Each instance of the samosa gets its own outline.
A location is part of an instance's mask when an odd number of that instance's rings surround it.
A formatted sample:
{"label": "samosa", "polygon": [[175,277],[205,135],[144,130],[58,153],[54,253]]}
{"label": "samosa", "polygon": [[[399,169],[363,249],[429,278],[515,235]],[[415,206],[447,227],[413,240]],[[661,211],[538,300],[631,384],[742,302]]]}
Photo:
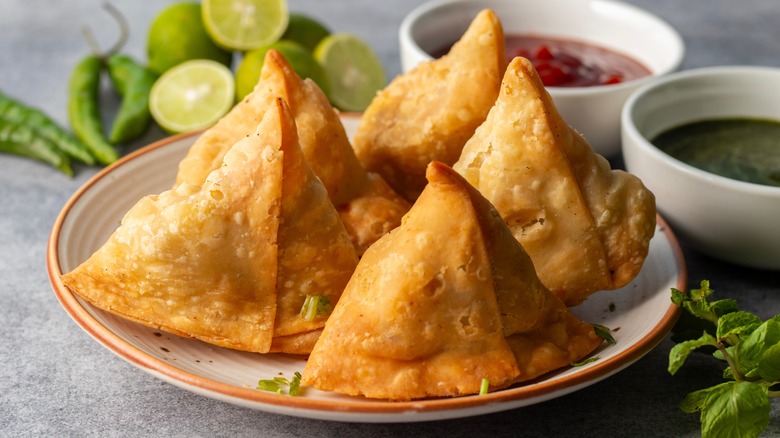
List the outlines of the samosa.
{"label": "samosa", "polygon": [[655,231],[656,212],[654,196],[637,177],[623,171],[611,169],[607,160],[595,153],[586,140],[561,118],[532,64],[525,58],[518,57],[511,62],[504,76],[500,95],[485,121],[466,144],[459,159],[453,166],[494,205],[531,258],[541,281],[569,305],[576,305],[596,291],[623,287],[637,275],[648,253],[649,242]]}
{"label": "samosa", "polygon": [[532,263],[494,208],[457,173],[442,163],[432,161],[427,170],[428,184],[399,227],[379,240],[365,253],[312,352],[303,373],[302,383],[324,390],[373,398],[400,400],[473,394],[479,392],[482,379],[488,379],[491,388],[496,389],[533,378],[582,359],[603,342],[592,326],[577,319],[559,299],[548,291],[536,277]]}
{"label": "samosa", "polygon": [[221,165],[207,176],[202,186],[183,182],[163,193],[144,197],[125,215],[119,227],[91,257],[62,278],[68,288],[97,307],[152,327],[230,348],[262,353],[276,351],[300,354],[309,353],[327,316],[305,320],[298,315],[307,295],[326,297],[332,304],[337,302],[357,263],[357,255],[322,184],[308,167],[299,148],[297,130],[289,109],[283,99],[277,98],[253,133],[237,142],[225,155]]}
{"label": "samosa", "polygon": [[354,139],[354,148],[359,159],[366,168],[383,176],[393,189],[410,201],[414,201],[426,184],[425,173],[428,163],[434,160],[450,165],[457,161],[463,146],[486,117],[499,93],[501,78],[506,66],[505,41],[501,23],[493,11],[485,9],[476,16],[460,39],[455,43],[448,53],[440,58],[420,64],[413,69],[397,77],[371,101],[363,115]]}
{"label": "samosa", "polygon": [[254,131],[261,116],[277,96],[281,96],[289,105],[296,122],[301,148],[308,164],[323,183],[333,204],[338,209],[356,248],[360,254],[379,237],[400,224],[400,219],[410,207],[409,203],[394,192],[380,176],[367,172],[359,162],[353,150],[337,111],[332,107],[322,90],[310,79],[302,80],[278,51],[273,49],[266,54],[258,83],[252,92],[248,95],[214,126],[202,134],[179,165],[177,184],[185,182],[201,184],[206,175],[220,165],[221,158],[234,143]]}

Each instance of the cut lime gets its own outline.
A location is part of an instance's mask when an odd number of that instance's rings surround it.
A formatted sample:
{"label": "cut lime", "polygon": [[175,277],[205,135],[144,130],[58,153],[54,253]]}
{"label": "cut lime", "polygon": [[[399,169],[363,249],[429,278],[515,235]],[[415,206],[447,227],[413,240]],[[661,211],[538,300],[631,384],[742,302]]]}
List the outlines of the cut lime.
{"label": "cut lime", "polygon": [[201,17],[201,6],[196,3],[185,2],[173,4],[160,12],[155,18],[150,27],[148,35],[147,45],[148,67],[159,75],[170,68],[183,62],[194,59],[210,59],[229,66],[232,61],[232,53],[222,49],[213,42],[205,30]]}
{"label": "cut lime", "polygon": [[329,80],[330,88],[330,98],[333,105],[344,111],[363,111],[373,99],[378,91],[386,85],[386,75],[382,64],[370,46],[356,36],[345,33],[336,33],[325,38],[318,45],[314,53],[315,59],[322,65]]}
{"label": "cut lime", "polygon": [[236,71],[236,91],[237,99],[241,100],[254,89],[259,80],[266,53],[271,49],[277,49],[291,66],[296,73],[302,78],[311,78],[323,91],[327,96],[329,92],[328,80],[322,66],[316,61],[311,53],[301,45],[292,41],[281,40],[273,44],[249,52],[245,54]]}
{"label": "cut lime", "polygon": [[208,60],[193,60],[182,63],[163,74],[154,84],[150,93],[150,110],[155,121],[165,130],[170,133],[190,132],[207,128],[215,123],[232,108],[234,101],[234,85],[232,73],[229,69],[220,63]]}
{"label": "cut lime", "polygon": [[289,21],[286,29],[280,39],[294,41],[300,44],[310,51],[314,51],[319,42],[330,34],[330,31],[320,22],[308,16],[299,13],[291,12],[289,15]]}
{"label": "cut lime", "polygon": [[255,49],[272,43],[278,40],[287,27],[289,17],[288,12],[287,0],[202,0],[202,20],[211,38],[220,46],[229,50],[245,51]]}

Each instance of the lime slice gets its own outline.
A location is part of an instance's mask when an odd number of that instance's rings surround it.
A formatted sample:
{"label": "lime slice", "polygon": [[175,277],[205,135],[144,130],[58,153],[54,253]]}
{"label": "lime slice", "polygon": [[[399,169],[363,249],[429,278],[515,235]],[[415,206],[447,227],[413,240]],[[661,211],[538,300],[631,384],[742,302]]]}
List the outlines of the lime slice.
{"label": "lime slice", "polygon": [[294,41],[302,45],[308,50],[313,52],[320,41],[330,35],[330,31],[323,24],[311,17],[292,11],[289,15],[289,21],[286,29],[280,39]]}
{"label": "lime slice", "polygon": [[201,17],[201,6],[196,3],[184,2],[174,4],[161,11],[155,18],[150,27],[147,42],[148,65],[150,69],[159,74],[182,62],[194,59],[210,59],[229,66],[232,61],[232,53],[224,50],[216,45],[211,39],[204,27]]}
{"label": "lime slice", "polygon": [[258,82],[266,54],[271,49],[277,49],[291,66],[296,73],[303,79],[310,78],[322,89],[325,94],[329,95],[329,84],[323,68],[306,48],[296,42],[284,40],[280,40],[273,44],[246,53],[237,68],[235,77],[237,100],[241,100],[254,89]]}
{"label": "lime slice", "polygon": [[150,110],[155,121],[165,130],[170,133],[190,132],[207,128],[215,123],[232,108],[234,101],[234,80],[231,71],[220,63],[208,60],[192,60],[180,64],[166,71],[155,83],[150,92]]}
{"label": "lime slice", "polygon": [[287,27],[289,18],[287,0],[202,0],[202,19],[208,33],[217,44],[225,49],[243,51],[252,50],[277,41]]}
{"label": "lime slice", "polygon": [[315,59],[322,65],[329,79],[330,89],[330,98],[333,105],[343,111],[363,111],[373,99],[378,91],[386,86],[386,75],[382,64],[370,46],[354,35],[345,33],[336,33],[327,37],[320,42],[314,52]]}

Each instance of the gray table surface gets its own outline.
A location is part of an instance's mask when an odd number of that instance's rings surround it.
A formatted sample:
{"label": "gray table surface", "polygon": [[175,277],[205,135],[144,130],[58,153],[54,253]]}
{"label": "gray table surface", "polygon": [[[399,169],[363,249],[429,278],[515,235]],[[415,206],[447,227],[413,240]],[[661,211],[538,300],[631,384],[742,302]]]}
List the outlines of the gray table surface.
{"label": "gray table surface", "polygon": [[[687,392],[719,382],[721,370],[706,358],[695,357],[673,378],[666,371],[668,351],[673,343],[667,338],[638,362],[610,378],[572,394],[525,408],[470,418],[410,424],[355,424],[303,419],[252,410],[199,396],[164,382],[128,364],[93,340],[72,321],[53,295],[45,269],[45,246],[54,220],[66,200],[98,170],[80,167],[72,180],[38,162],[0,154],[0,436],[374,436],[378,437],[425,436],[699,436],[698,417],[682,413],[675,405]],[[0,0],[0,90],[41,108],[62,124],[66,123],[66,90],[70,69],[87,50],[78,28],[87,23],[107,45],[117,34],[113,23],[101,9],[99,0]],[[775,0],[631,0],[667,19],[680,30],[688,46],[684,69],[729,64],[780,65],[780,4]],[[381,56],[391,77],[400,72],[397,38],[398,23],[422,0],[395,0],[386,2],[290,0],[292,10],[307,11],[335,29],[355,33],[369,42]],[[721,294],[737,298],[741,306],[766,318],[780,312],[780,283],[777,273],[740,268],[700,255],[683,244],[691,287],[707,277]],[[145,36],[150,21],[167,1],[114,0],[131,24],[131,36],[124,51],[145,60]],[[767,436],[780,436],[780,407],[775,401]],[[126,152],[165,136],[155,128],[127,148]],[[108,112],[116,109],[117,101],[109,95],[104,102]]]}

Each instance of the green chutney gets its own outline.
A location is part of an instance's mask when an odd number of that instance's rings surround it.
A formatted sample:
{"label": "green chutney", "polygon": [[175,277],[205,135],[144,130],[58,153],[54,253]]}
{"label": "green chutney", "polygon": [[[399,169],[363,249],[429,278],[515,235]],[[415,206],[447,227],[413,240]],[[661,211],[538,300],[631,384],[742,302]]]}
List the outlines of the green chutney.
{"label": "green chutney", "polygon": [[681,161],[708,172],[733,179],[753,183],[771,186],[780,186],[780,122],[772,120],[739,118],[717,119],[694,122],[670,129],[660,134],[651,141],[656,147]]}

